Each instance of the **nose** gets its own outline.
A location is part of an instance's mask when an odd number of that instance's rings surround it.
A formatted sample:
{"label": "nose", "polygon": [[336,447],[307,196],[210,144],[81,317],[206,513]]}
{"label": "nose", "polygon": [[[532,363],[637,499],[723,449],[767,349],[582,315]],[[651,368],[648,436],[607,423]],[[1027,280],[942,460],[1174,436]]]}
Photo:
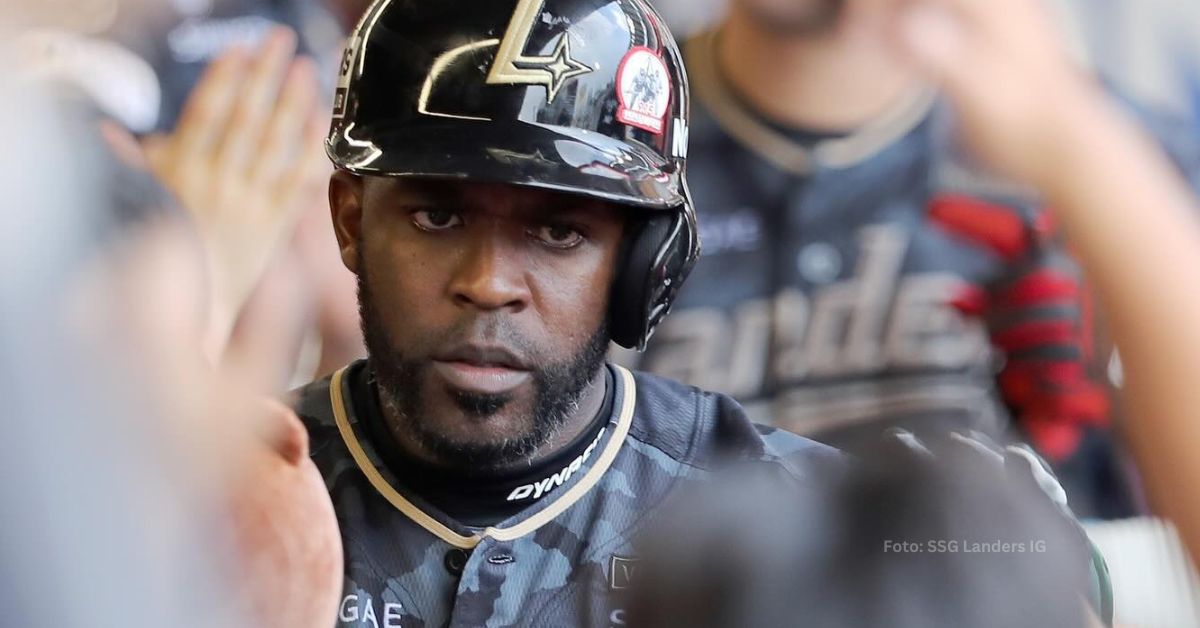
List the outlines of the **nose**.
{"label": "nose", "polygon": [[459,307],[471,307],[481,310],[509,309],[515,312],[523,310],[530,303],[530,294],[523,261],[520,251],[507,241],[500,229],[481,229],[465,243],[467,249],[460,259],[449,286],[451,297]]}

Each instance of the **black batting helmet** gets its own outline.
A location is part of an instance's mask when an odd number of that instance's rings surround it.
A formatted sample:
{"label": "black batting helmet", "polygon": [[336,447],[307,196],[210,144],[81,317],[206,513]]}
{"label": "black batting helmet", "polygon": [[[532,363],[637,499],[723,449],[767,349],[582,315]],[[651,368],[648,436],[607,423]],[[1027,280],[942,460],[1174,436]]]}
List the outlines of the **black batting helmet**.
{"label": "black batting helmet", "polygon": [[327,151],[336,167],[364,175],[450,178],[544,188],[602,199],[639,209],[612,291],[609,319],[613,340],[624,347],[643,347],[699,256],[699,238],[685,179],[688,126],[688,90],[680,53],[659,15],[642,0],[375,0],[351,36],[341,66]]}

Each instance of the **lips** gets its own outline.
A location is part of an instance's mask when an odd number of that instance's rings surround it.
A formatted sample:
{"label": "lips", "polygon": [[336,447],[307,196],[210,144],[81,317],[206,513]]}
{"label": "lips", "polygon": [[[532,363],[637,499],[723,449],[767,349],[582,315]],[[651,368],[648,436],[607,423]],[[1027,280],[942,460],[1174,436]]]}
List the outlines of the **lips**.
{"label": "lips", "polygon": [[530,380],[531,374],[525,362],[515,354],[505,348],[476,345],[463,345],[435,355],[433,363],[433,371],[451,387],[464,391],[485,394],[502,394],[513,390]]}

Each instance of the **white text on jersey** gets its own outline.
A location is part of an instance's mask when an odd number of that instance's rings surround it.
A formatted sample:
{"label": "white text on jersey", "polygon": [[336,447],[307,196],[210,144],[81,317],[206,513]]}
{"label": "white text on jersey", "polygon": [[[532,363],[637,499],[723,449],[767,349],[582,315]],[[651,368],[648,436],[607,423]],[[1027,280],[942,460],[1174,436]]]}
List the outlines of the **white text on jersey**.
{"label": "white text on jersey", "polygon": [[602,428],[600,432],[595,439],[582,454],[577,457],[567,466],[558,472],[538,482],[522,485],[513,490],[507,498],[509,502],[522,500],[531,498],[535,500],[557,487],[568,481],[582,466],[590,457],[605,433],[607,428]]}

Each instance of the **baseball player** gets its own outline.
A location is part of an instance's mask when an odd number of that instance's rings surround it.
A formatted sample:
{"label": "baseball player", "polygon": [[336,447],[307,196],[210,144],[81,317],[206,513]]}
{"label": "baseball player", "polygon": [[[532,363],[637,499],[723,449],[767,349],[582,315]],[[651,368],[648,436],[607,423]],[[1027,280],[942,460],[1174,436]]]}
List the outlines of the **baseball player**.
{"label": "baseball player", "polygon": [[754,420],[788,429],[844,449],[897,425],[917,431],[967,427],[998,435],[1014,424],[1055,465],[1078,509],[1092,516],[1119,516],[1132,508],[1112,456],[1105,391],[1088,375],[1088,319],[1079,270],[1064,250],[1038,200],[1025,189],[985,174],[961,151],[959,131],[943,100],[886,45],[887,33],[872,31],[899,2],[862,0],[735,0],[720,27],[683,44],[694,99],[690,167],[705,250],[670,319],[660,328],[644,354],[620,363],[737,397]]}
{"label": "baseball player", "polygon": [[685,177],[689,100],[679,52],[659,16],[641,0],[516,0],[480,3],[378,0],[351,36],[342,67],[327,149],[337,169],[330,182],[330,203],[342,259],[358,278],[360,310],[369,357],[301,390],[297,407],[309,430],[313,458],[330,487],[345,545],[346,579],[338,615],[339,626],[611,626],[625,622],[617,593],[637,578],[631,540],[659,503],[721,456],[764,460],[810,480],[841,463],[833,450],[793,435],[754,426],[733,400],[605,363],[609,341],[640,348],[663,317],[699,253],[698,234]]}

